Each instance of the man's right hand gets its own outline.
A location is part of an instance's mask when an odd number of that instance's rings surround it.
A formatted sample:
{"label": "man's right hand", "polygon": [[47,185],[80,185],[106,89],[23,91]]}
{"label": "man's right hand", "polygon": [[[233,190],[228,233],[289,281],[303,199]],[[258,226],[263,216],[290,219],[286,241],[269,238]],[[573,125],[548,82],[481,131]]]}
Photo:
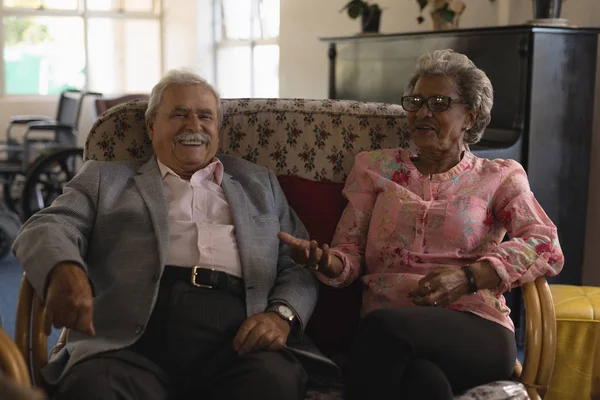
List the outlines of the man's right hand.
{"label": "man's right hand", "polygon": [[66,262],[56,265],[50,275],[46,298],[44,313],[44,327],[46,335],[50,335],[52,325],[58,329],[65,327],[74,330],[93,336],[95,335],[95,330],[93,324],[93,300],[91,287],[89,283],[88,278],[82,268],[76,264]]}

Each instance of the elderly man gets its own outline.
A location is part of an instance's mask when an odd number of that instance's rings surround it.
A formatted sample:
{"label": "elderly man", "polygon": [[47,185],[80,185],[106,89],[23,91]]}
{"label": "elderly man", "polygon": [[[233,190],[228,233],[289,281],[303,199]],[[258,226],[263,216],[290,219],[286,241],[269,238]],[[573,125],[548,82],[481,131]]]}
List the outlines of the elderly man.
{"label": "elderly man", "polygon": [[145,162],[87,162],[52,206],[37,213],[24,225],[13,247],[36,291],[46,301],[46,327],[69,328],[68,344],[42,372],[58,399],[302,399],[305,393],[307,374],[295,355],[304,354],[307,361],[327,362],[311,350],[294,350],[293,341],[299,341],[316,302],[317,283],[312,273],[291,261],[288,247],[277,240],[279,230],[305,238],[306,230],[288,205],[273,172],[239,158],[223,155],[217,157],[219,125],[222,117],[219,95],[205,80],[190,72],[170,71],[152,90],[145,119],[155,155]]}

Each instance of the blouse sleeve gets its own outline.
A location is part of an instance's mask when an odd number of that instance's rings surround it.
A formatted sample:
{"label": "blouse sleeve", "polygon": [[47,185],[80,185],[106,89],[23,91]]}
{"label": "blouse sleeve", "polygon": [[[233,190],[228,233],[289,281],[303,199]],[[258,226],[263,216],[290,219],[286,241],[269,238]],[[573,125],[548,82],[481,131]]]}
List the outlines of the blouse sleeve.
{"label": "blouse sleeve", "polygon": [[342,274],[335,278],[329,278],[321,273],[317,273],[318,278],[323,282],[333,287],[343,287],[352,284],[361,274],[363,270],[365,249],[367,242],[368,231],[372,213],[376,198],[373,182],[368,169],[369,163],[369,155],[366,151],[356,156],[354,165],[346,181],[343,194],[348,200],[348,204],[343,212],[333,237],[331,252],[342,260],[343,266]]}
{"label": "blouse sleeve", "polygon": [[546,275],[554,276],[560,272],[564,263],[564,258],[560,245],[556,227],[538,203],[530,189],[526,173],[520,164],[509,159],[504,165],[501,183],[492,200],[492,210],[496,219],[507,230],[510,240],[501,243],[492,251],[482,257],[477,261],[488,260],[496,270],[502,281],[499,290],[503,292],[512,288],[534,280],[538,277]]}

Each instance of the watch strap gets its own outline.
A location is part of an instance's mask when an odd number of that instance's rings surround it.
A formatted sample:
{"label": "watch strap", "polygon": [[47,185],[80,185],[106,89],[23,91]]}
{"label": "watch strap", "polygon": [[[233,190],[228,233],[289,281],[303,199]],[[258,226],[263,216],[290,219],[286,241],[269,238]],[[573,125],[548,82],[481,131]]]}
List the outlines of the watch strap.
{"label": "watch strap", "polygon": [[472,270],[470,266],[466,265],[462,267],[462,269],[466,276],[468,283],[469,289],[469,293],[474,294],[478,291],[478,289],[474,275]]}

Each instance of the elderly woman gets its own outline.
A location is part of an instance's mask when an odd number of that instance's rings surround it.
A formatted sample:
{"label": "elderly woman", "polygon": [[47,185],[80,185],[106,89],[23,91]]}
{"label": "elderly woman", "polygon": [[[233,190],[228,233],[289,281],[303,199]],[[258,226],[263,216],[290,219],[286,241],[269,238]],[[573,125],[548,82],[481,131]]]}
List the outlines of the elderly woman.
{"label": "elderly woman", "polygon": [[[448,49],[423,55],[400,103],[406,110],[413,142],[419,147],[418,155],[402,148],[359,153],[343,191],[349,202],[339,222],[331,248],[280,233],[280,239],[291,246],[294,260],[313,268],[322,281],[332,286],[345,286],[360,278],[364,285],[362,322],[346,374],[347,399],[451,399],[454,394],[478,385],[509,378],[515,364],[516,348],[513,325],[502,292],[543,275],[557,275],[563,267],[563,259],[556,228],[535,199],[522,166],[513,160],[491,160],[479,158],[470,152],[469,145],[478,142],[489,122],[493,101],[493,90],[489,78],[465,56]],[[507,232],[511,240],[502,241]]]}

